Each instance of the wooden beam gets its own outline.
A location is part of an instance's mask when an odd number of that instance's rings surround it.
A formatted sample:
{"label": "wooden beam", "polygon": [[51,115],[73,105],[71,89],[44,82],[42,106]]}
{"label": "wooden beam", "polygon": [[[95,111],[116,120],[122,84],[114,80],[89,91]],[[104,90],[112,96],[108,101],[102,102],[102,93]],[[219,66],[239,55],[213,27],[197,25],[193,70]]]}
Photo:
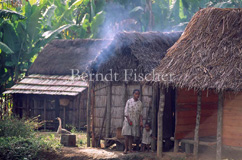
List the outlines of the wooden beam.
{"label": "wooden beam", "polygon": [[218,107],[217,122],[217,143],[216,156],[216,160],[221,160],[222,158],[222,130],[223,118],[222,120],[223,116],[223,110],[224,96],[222,91],[220,91],[218,97]]}
{"label": "wooden beam", "polygon": [[163,147],[163,115],[165,104],[165,89],[162,85],[160,88],[160,99],[159,104],[158,119],[158,131],[157,146],[157,154],[158,158],[161,158],[162,157]]}
{"label": "wooden beam", "polygon": [[44,91],[48,92],[46,91],[51,92],[65,92],[77,94],[81,92],[79,91],[72,91],[64,90],[66,91],[51,89],[53,90],[49,89],[35,89],[21,88],[9,88],[6,90],[22,90],[26,91],[24,90],[29,91]]}
{"label": "wooden beam", "polygon": [[87,111],[86,109],[87,113],[87,147],[90,147],[90,124],[91,126],[90,122],[90,120],[91,114],[90,116],[91,101],[91,93],[92,95],[91,89],[92,91],[93,82],[91,81],[89,81],[88,93],[87,106]]}
{"label": "wooden beam", "polygon": [[[50,84],[46,83],[47,84],[33,83],[22,82],[18,82],[16,84],[24,85],[28,85],[32,86],[30,85],[35,86],[51,86],[66,87],[74,87],[87,88],[87,86],[85,85],[80,85],[72,84],[74,85],[66,84],[62,84],[48,83]],[[11,91],[11,88],[8,88],[8,91],[10,89]]]}
{"label": "wooden beam", "polygon": [[[152,132],[155,134],[157,133],[157,124],[156,126],[157,122],[156,124],[157,116],[157,105],[158,89],[158,85],[156,84],[155,83],[152,87],[152,123],[151,128],[152,126]],[[154,139],[153,138],[151,144],[151,148],[154,152],[156,148],[156,140]],[[155,136],[156,136],[156,135],[152,135]]]}
{"label": "wooden beam", "polygon": [[111,108],[112,96],[111,98],[112,90],[112,86],[111,82],[108,82],[109,84],[107,88],[107,111],[106,118],[105,133],[105,138],[109,138],[110,134],[111,124]]}
{"label": "wooden beam", "polygon": [[[211,146],[216,145],[216,142],[213,141],[209,142],[211,141],[206,142],[208,141],[199,141],[199,145],[207,146]],[[194,140],[190,139],[182,139],[178,141],[182,142],[180,143],[185,143],[194,145]],[[174,139],[175,138],[171,137],[171,140],[174,141]]]}
{"label": "wooden beam", "polygon": [[197,109],[196,122],[194,139],[194,146],[193,153],[196,159],[198,158],[198,154],[199,140],[199,131],[200,125],[201,109],[201,102],[202,92],[200,91],[198,91],[197,100]]}

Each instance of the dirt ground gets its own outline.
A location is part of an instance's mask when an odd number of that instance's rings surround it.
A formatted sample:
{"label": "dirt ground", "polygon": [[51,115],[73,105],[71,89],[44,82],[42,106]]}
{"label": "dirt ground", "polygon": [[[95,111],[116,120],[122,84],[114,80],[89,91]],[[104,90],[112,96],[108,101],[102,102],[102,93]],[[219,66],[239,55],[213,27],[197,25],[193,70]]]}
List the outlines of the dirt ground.
{"label": "dirt ground", "polygon": [[[150,160],[154,160],[159,159],[156,157],[156,153],[152,152],[148,152],[143,153],[141,152],[137,152],[130,154],[123,154],[123,152],[119,151],[115,151],[115,149],[88,148],[86,146],[86,136],[84,132],[82,133],[75,133],[77,136],[77,146],[79,147],[62,147],[60,151],[56,153],[43,153],[39,159],[48,160],[93,160],[91,159],[98,160]],[[165,152],[162,158],[162,160],[194,160],[192,154],[187,154],[183,152],[181,148],[180,147],[180,152],[176,153],[171,152]],[[215,157],[216,151],[216,146],[204,147],[200,146],[199,149],[199,156],[198,160],[213,160],[217,157]],[[242,151],[233,151],[225,149],[223,149],[223,160],[242,160]],[[40,134],[44,134],[48,135],[51,134],[55,134],[55,132],[43,132]],[[59,141],[60,138],[57,134],[56,137]]]}
{"label": "dirt ground", "polygon": [[[156,153],[150,152],[146,153],[138,152],[130,154],[123,154],[123,152],[111,150],[109,149],[89,148],[73,147],[63,147],[59,153],[55,154],[51,153],[44,155],[45,156],[40,159],[49,160],[158,160],[157,156],[156,158]],[[178,153],[169,152],[165,152],[163,155],[162,160],[195,160],[192,154]],[[211,150],[204,150],[204,152],[200,153],[198,160],[214,160],[215,158],[215,153],[213,149],[209,149]],[[242,160],[242,154],[240,150],[239,154],[231,153],[225,153],[222,160]],[[229,156],[230,158],[227,157]]]}
{"label": "dirt ground", "polygon": [[[67,147],[63,147],[59,155],[58,160],[60,157],[60,160],[92,160],[90,159],[99,160],[154,160],[159,159],[156,157],[156,153],[149,152],[141,153],[143,152],[138,152],[130,154],[123,154],[123,152],[110,150],[106,149],[91,148],[87,148]],[[176,155],[169,153],[165,153],[162,159],[163,160],[192,160],[192,159],[181,153],[177,153]]]}

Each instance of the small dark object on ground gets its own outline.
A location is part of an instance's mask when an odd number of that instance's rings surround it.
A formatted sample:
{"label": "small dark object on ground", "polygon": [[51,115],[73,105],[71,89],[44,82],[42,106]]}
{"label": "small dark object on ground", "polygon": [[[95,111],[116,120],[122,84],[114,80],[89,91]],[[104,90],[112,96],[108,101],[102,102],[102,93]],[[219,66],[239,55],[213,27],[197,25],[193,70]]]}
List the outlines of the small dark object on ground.
{"label": "small dark object on ground", "polygon": [[63,144],[65,146],[72,147],[76,147],[76,135],[61,135],[61,144]]}

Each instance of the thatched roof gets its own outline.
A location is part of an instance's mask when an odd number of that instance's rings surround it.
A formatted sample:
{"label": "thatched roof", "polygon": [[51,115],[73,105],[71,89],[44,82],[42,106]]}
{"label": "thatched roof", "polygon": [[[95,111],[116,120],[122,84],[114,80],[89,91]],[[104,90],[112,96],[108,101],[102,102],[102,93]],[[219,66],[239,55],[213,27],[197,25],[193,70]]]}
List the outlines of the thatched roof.
{"label": "thatched roof", "polygon": [[95,59],[95,58],[102,48],[107,46],[106,45],[111,41],[105,40],[80,39],[75,39],[77,40],[54,40],[45,46],[43,50],[39,53],[37,58],[30,68],[28,72],[30,74],[54,75],[70,75],[71,73],[71,69],[79,69],[80,73],[86,70],[86,68],[91,61]]}
{"label": "thatched roof", "polygon": [[[83,72],[87,70],[87,66],[93,61],[100,51],[110,43],[110,41],[106,40],[76,39],[78,40],[53,40],[52,42],[45,46],[43,50],[39,53],[37,58],[28,71],[28,73],[30,74],[3,93],[8,94],[36,94],[55,95],[76,96],[87,88],[87,83],[82,79],[74,78],[73,80],[71,68],[72,69],[79,69],[79,76]],[[77,71],[75,70],[75,74]]]}
{"label": "thatched roof", "polygon": [[[95,73],[99,73],[106,74],[110,73],[110,69],[112,69],[112,73],[119,73],[117,80],[124,80],[125,76],[124,75],[124,69],[132,69],[137,74],[143,73],[144,74],[148,73],[159,64],[160,60],[166,55],[167,49],[171,47],[178,39],[181,35],[182,32],[160,33],[162,32],[146,32],[142,33],[136,32],[123,32],[117,34],[114,38],[110,45],[101,52],[98,56],[94,62],[91,67]],[[134,80],[134,76],[130,76],[128,80]]]}
{"label": "thatched roof", "polygon": [[41,94],[48,95],[60,95],[71,96],[75,96],[82,92],[88,87],[87,82],[86,82],[79,80],[72,79],[71,75],[60,76],[56,75],[47,76],[49,75],[43,75],[33,74],[28,76],[27,76],[19,82],[18,82],[13,86],[3,93],[6,94],[34,94],[43,95]]}
{"label": "thatched roof", "polygon": [[165,82],[166,85],[171,84],[175,86],[199,89],[233,90],[236,91],[242,90],[242,9],[230,9],[208,8],[206,9],[202,9],[195,14],[187,26],[182,36],[169,50],[165,58],[161,60],[160,64],[156,69],[156,73],[161,75],[168,74],[174,74],[171,81]]}

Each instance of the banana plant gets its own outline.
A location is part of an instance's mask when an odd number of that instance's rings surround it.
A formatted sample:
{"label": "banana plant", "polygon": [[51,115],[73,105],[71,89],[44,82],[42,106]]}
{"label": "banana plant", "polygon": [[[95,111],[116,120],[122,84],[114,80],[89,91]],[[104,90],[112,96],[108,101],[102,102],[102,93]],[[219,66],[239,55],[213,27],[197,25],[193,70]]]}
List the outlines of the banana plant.
{"label": "banana plant", "polygon": [[24,75],[29,67],[33,61],[33,58],[41,49],[45,45],[66,29],[74,25],[74,23],[61,25],[62,26],[55,26],[55,28],[50,27],[44,30],[44,26],[41,22],[45,21],[50,24],[49,20],[53,17],[53,7],[48,7],[50,1],[37,1],[34,3],[33,1],[25,2],[24,7],[22,7],[22,14],[12,10],[0,10],[0,48],[0,57],[1,61],[0,68],[0,80],[1,84],[0,93],[7,87],[10,87]]}

